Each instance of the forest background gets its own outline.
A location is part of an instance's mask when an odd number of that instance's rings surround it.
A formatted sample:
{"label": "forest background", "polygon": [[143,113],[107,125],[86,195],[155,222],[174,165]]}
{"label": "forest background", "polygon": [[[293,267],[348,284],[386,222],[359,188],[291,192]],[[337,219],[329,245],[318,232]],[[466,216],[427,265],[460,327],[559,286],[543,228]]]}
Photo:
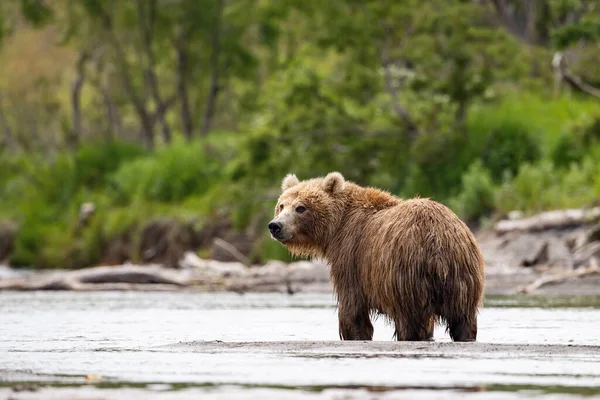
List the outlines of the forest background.
{"label": "forest background", "polygon": [[475,229],[483,228],[516,209],[526,215],[545,210],[599,205],[600,188],[600,2],[580,0],[331,0],[2,0],[0,6],[0,256],[14,267],[77,268],[104,263],[159,262],[174,266],[185,250],[194,250],[204,257],[225,260],[246,257],[251,263],[290,259],[285,249],[269,238],[267,228],[283,176],[291,171],[303,179],[336,170],[359,184],[377,186],[403,197],[426,196],[447,204]]}

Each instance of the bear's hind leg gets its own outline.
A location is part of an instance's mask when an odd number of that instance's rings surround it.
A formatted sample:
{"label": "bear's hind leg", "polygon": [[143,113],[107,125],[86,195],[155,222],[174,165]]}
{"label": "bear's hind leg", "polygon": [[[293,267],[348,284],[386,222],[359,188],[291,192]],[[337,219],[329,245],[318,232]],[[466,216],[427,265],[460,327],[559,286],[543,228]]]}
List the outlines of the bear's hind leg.
{"label": "bear's hind leg", "polygon": [[466,316],[462,316],[458,318],[449,320],[448,323],[448,328],[451,339],[456,342],[472,342],[476,341],[477,333],[477,314],[469,318]]}
{"label": "bear's hind leg", "polygon": [[350,309],[340,308],[338,316],[339,318],[339,335],[341,340],[372,340],[374,329],[370,319],[369,312],[367,308]]}
{"label": "bear's hind leg", "polygon": [[411,321],[404,316],[398,316],[394,319],[395,325],[395,329],[394,336],[397,341],[432,341],[434,332],[435,318],[432,316],[423,318],[418,321]]}

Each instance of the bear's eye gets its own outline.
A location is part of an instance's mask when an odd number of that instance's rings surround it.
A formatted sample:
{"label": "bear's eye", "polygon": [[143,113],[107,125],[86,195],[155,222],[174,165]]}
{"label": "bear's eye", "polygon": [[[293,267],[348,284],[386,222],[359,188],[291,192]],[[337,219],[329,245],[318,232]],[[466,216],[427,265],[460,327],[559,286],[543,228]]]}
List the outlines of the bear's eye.
{"label": "bear's eye", "polygon": [[298,206],[297,208],[296,206],[296,212],[301,213],[303,213],[306,209],[306,208],[302,206]]}
{"label": "bear's eye", "polygon": [[280,203],[279,209],[282,210],[283,210],[284,206],[283,202],[281,205]]}

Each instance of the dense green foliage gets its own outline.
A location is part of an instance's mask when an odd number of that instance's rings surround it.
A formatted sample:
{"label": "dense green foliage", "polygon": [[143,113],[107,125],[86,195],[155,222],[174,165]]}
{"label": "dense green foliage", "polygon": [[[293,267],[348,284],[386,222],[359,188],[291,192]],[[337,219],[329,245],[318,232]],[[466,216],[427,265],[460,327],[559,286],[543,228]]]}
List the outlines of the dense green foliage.
{"label": "dense green foliage", "polygon": [[[244,251],[254,261],[289,257],[282,247],[268,238],[266,228],[283,176],[292,171],[302,179],[337,170],[356,183],[378,186],[402,197],[427,196],[446,203],[470,224],[491,221],[515,209],[530,213],[552,208],[589,206],[600,199],[600,99],[565,88],[553,91],[552,53],[577,48],[576,56],[569,56],[569,67],[593,86],[599,79],[600,5],[593,1],[534,0],[527,8],[521,0],[502,2],[446,0],[383,2],[374,0],[302,1],[215,0],[147,1],[36,1],[10,0],[0,5],[0,61],[9,66],[0,83],[0,219],[14,220],[19,226],[10,262],[19,265],[78,267],[116,259],[146,260],[145,235],[167,220],[180,224],[160,237],[206,252],[211,245],[204,237],[224,237],[236,244],[252,243]],[[40,34],[42,39],[56,32],[56,54],[48,49],[23,79],[15,43],[24,35]],[[93,218],[84,224],[80,221],[80,206],[88,201],[97,207]]]}

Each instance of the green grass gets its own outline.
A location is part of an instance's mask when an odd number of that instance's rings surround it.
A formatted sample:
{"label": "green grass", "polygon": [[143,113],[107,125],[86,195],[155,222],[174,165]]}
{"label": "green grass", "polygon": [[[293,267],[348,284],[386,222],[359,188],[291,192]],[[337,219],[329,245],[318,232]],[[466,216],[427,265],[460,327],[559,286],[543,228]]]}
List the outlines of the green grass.
{"label": "green grass", "polygon": [[486,131],[509,124],[516,124],[525,126],[538,142],[544,155],[549,155],[561,136],[568,133],[569,125],[591,113],[600,112],[600,102],[589,97],[583,98],[573,95],[563,95],[556,99],[529,93],[510,94],[493,104],[478,105],[472,108],[468,120],[468,130],[473,133],[472,138],[483,137]]}

